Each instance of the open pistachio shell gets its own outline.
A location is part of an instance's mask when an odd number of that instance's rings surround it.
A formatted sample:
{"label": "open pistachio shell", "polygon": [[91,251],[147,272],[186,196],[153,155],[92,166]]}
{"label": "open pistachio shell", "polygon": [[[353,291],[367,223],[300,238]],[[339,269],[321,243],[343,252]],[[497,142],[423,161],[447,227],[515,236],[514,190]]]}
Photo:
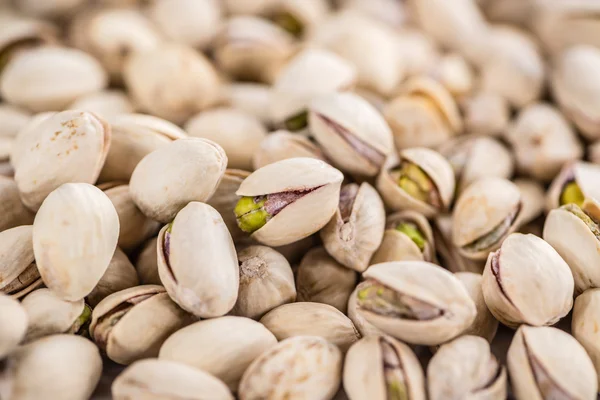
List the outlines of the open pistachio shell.
{"label": "open pistachio shell", "polygon": [[159,359],[179,362],[202,370],[222,380],[233,392],[237,391],[239,382],[245,370],[258,356],[274,346],[277,342],[275,336],[259,323],[248,318],[228,316],[197,322],[180,330],[169,337],[160,349]]}
{"label": "open pistachio shell", "polygon": [[[552,325],[569,312],[573,304],[574,280],[568,265],[549,244],[537,236],[530,234],[513,233],[506,238],[498,251],[489,254],[483,275],[482,290],[488,308],[499,321],[508,326],[515,327],[523,323],[536,326]],[[535,281],[535,285],[528,284]]]}
{"label": "open pistachio shell", "polygon": [[343,186],[340,192],[340,198],[338,208],[332,219],[328,223],[320,232],[320,236],[328,253],[340,263],[349,268],[361,272],[366,269],[373,254],[381,244],[385,223],[385,212],[383,203],[377,191],[367,183],[359,184],[350,184]]}
{"label": "open pistachio shell", "polygon": [[0,293],[0,359],[3,359],[17,347],[23,338],[27,330],[28,321],[26,312],[18,301]]}
{"label": "open pistachio shell", "polygon": [[426,262],[405,261],[375,264],[362,274],[365,279],[357,288],[358,312],[369,322],[386,333],[406,342],[431,346],[443,343],[463,333],[472,323],[476,316],[476,307],[464,286],[452,273],[436,265]]}
{"label": "open pistachio shell", "polygon": [[34,214],[32,211],[25,207],[21,200],[17,184],[12,178],[0,176],[0,232],[10,228],[22,225],[33,224]]}
{"label": "open pistachio shell", "polygon": [[[94,307],[102,300],[111,294],[129,288],[134,287],[139,285],[139,280],[135,269],[124,252],[118,247],[117,247],[106,271],[91,293],[86,296],[86,301],[90,306]],[[153,247],[153,253],[156,257],[155,251],[156,247]]]}
{"label": "open pistachio shell", "polygon": [[507,363],[513,390],[517,400],[538,400],[554,398],[559,399],[596,399],[598,386],[594,365],[582,346],[569,334],[556,328],[548,327],[532,327],[523,325],[517,331],[508,350]]}
{"label": "open pistachio shell", "polygon": [[116,247],[119,233],[119,223],[118,216],[110,200],[100,189],[86,183],[69,183],[61,186],[48,195],[37,213],[33,226],[33,248],[36,261],[40,274],[46,286],[54,291],[60,298],[73,301],[82,299],[92,291],[107,269]]}
{"label": "open pistachio shell", "polygon": [[485,264],[485,260],[473,260],[462,255],[457,247],[453,244],[452,237],[453,222],[451,214],[443,214],[436,217],[432,226],[435,245],[436,255],[440,264],[453,273],[466,271],[482,274]]}
{"label": "open pistachio shell", "polygon": [[22,297],[42,284],[40,276],[34,258],[32,235],[33,229],[31,225],[26,225],[5,230],[0,233],[0,293],[6,294],[17,299]]}
{"label": "open pistachio shell", "polygon": [[559,173],[554,179],[547,191],[546,208],[548,212],[565,204],[574,203],[581,206],[585,198],[600,199],[600,165],[590,163],[581,161],[578,161],[565,164]]}
{"label": "open pistachio shell", "polygon": [[140,161],[133,172],[130,183],[130,192],[133,201],[146,216],[164,223],[171,221],[180,210],[192,201],[206,201],[212,196],[220,182],[227,166],[227,157],[223,149],[217,144],[209,140],[198,138],[187,138],[177,140],[149,154]]}
{"label": "open pistachio shell", "polygon": [[577,297],[574,304],[571,328],[572,334],[577,340],[586,350],[595,366],[598,377],[598,381],[600,382],[600,353],[600,331],[596,328],[600,323],[600,289],[590,289]]}
{"label": "open pistachio shell", "polygon": [[465,331],[464,335],[473,335],[482,337],[491,343],[495,336],[499,325],[498,321],[491,313],[488,308],[483,295],[482,286],[483,276],[478,273],[468,272],[456,272],[455,275],[464,285],[476,306],[477,314],[475,319],[470,327]]}
{"label": "open pistachio shell", "polygon": [[143,284],[149,284],[162,285],[159,275],[158,270],[157,243],[157,237],[154,237],[145,243],[139,254],[135,264],[136,271],[140,281]]}
{"label": "open pistachio shell", "polygon": [[351,294],[348,300],[347,311],[347,315],[354,324],[356,328],[363,337],[375,335],[385,335],[382,331],[369,322],[358,312],[357,295],[358,288],[355,288]]}
{"label": "open pistachio shell", "polygon": [[252,163],[254,169],[258,169],[269,164],[286,159],[300,157],[305,157],[318,159],[323,161],[327,161],[325,156],[321,148],[308,138],[285,130],[280,130],[271,133],[263,139],[253,156]]}
{"label": "open pistachio shell", "polygon": [[345,357],[343,381],[344,388],[349,397],[354,400],[376,400],[399,399],[425,400],[426,396],[423,370],[417,358],[409,346],[389,336],[376,335],[363,338],[352,346]]}
{"label": "open pistachio shell", "polygon": [[244,179],[248,177],[251,173],[247,171],[235,169],[226,169],[221,180],[214,193],[206,203],[217,210],[222,217],[235,243],[247,239],[247,235],[239,228],[234,210],[239,198],[236,193]]}
{"label": "open pistachio shell", "polygon": [[224,315],[232,309],[237,299],[239,284],[239,268],[236,252],[230,235],[221,217],[215,209],[206,204],[198,202],[189,202],[177,215],[171,224],[167,225],[160,231],[157,244],[158,268],[160,278],[167,291],[176,303],[186,310],[199,317],[206,318]]}
{"label": "open pistachio shell", "polygon": [[510,107],[507,100],[498,93],[480,91],[467,98],[461,99],[461,106],[464,116],[465,131],[471,133],[475,134],[496,136],[502,134],[506,128],[510,120]]}

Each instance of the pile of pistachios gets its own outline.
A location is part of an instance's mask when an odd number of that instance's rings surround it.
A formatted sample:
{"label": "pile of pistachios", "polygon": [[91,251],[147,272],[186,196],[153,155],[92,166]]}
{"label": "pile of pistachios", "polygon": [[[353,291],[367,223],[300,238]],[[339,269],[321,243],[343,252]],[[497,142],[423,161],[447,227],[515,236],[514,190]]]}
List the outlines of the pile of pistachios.
{"label": "pile of pistachios", "polygon": [[426,400],[597,400],[600,377],[600,0],[0,0],[0,400]]}

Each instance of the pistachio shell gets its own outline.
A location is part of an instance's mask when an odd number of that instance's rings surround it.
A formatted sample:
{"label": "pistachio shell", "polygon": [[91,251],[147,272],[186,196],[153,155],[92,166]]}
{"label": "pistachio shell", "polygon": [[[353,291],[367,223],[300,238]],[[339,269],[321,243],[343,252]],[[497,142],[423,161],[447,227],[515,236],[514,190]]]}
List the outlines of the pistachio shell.
{"label": "pistachio shell", "polygon": [[33,250],[32,235],[33,230],[31,225],[20,226],[0,232],[0,293],[7,294],[15,298],[20,298],[35,288],[40,286],[41,282],[40,276],[35,263]]}
{"label": "pistachio shell", "polygon": [[119,233],[119,225],[118,216],[112,204],[106,195],[94,186],[83,183],[67,183],[55,190],[45,199],[36,216],[33,226],[33,248],[38,269],[45,284],[61,298],[72,301],[81,299],[91,292],[107,269],[116,247]]}
{"label": "pistachio shell", "polygon": [[[134,106],[126,93],[120,90],[110,89],[87,94],[78,98],[66,108],[68,109],[83,110],[91,112],[105,119],[111,119],[119,115],[133,113],[135,109]],[[113,140],[113,147],[115,141]]]}
{"label": "pistachio shell", "polygon": [[41,112],[33,115],[29,120],[18,132],[15,138],[11,149],[10,160],[11,164],[16,167],[23,155],[30,151],[32,142],[37,138],[39,132],[38,127],[40,124],[48,118],[57,113],[54,112]]}
{"label": "pistachio shell", "polygon": [[545,195],[546,197],[545,189],[540,182],[532,179],[522,178],[513,179],[513,182],[518,188],[521,193],[522,207],[520,214],[520,224],[523,225],[532,223],[543,213],[545,205]]}
{"label": "pistachio shell", "polygon": [[553,209],[563,205],[561,198],[566,185],[573,181],[577,186],[584,198],[600,199],[600,165],[593,164],[581,161],[564,164],[560,172],[556,175],[547,191],[546,208],[548,212]]}
{"label": "pistachio shell", "polygon": [[285,130],[278,130],[266,136],[261,142],[253,155],[252,164],[254,169],[259,169],[266,165],[289,158],[304,157],[313,158],[326,161],[325,156],[319,146],[315,144],[308,138]]}
{"label": "pistachio shell", "polygon": [[243,111],[259,119],[263,124],[267,125],[271,123],[269,112],[271,92],[271,86],[266,84],[243,82],[232,82],[222,86],[221,100],[224,104],[236,109]]}
{"label": "pistachio shell", "polygon": [[364,337],[375,335],[385,335],[382,331],[366,320],[358,311],[357,298],[357,294],[358,288],[355,288],[353,292],[352,292],[348,301],[347,310],[347,315],[353,323],[363,338]]}
{"label": "pistachio shell", "polygon": [[507,126],[510,120],[510,107],[507,100],[498,93],[479,91],[470,97],[463,99],[461,103],[464,116],[465,131],[473,134],[490,135],[498,135],[503,133]]}
{"label": "pistachio shell", "polygon": [[[86,301],[90,306],[94,307],[102,300],[111,294],[129,288],[134,287],[139,285],[139,280],[135,269],[124,252],[118,247],[117,247],[106,271],[96,286],[88,296],[86,296]],[[155,248],[153,248],[154,252],[155,255]]]}
{"label": "pistachio shell", "polygon": [[[581,345],[585,348],[593,363],[597,371],[599,371],[600,363],[600,358],[599,333],[597,327],[599,323],[600,289],[590,289],[576,298],[573,310],[573,315],[571,328],[573,335]],[[600,382],[600,374],[598,379]]]}
{"label": "pistachio shell", "polygon": [[473,89],[475,85],[475,75],[472,67],[461,55],[454,53],[450,53],[441,57],[435,65],[432,65],[432,69],[428,74],[439,82],[455,97],[464,96],[470,93]]}
{"label": "pistachio shell", "polygon": [[52,0],[54,1],[40,3],[34,0],[21,0],[15,3],[19,11],[27,15],[45,18],[58,18],[67,16],[71,14],[79,7],[85,3],[85,0]]}
{"label": "pistachio shell", "polygon": [[[310,32],[317,26],[321,25],[330,16],[329,12],[331,7],[326,0],[285,0],[281,1],[272,1],[262,10],[266,17],[272,20],[298,38],[302,38],[306,36],[306,31]],[[297,22],[295,24],[287,22],[287,18]]]}
{"label": "pistachio shell", "polygon": [[243,180],[249,176],[251,172],[234,169],[226,169],[222,178],[214,193],[206,203],[217,210],[223,219],[235,243],[247,238],[246,234],[238,226],[236,217],[234,210],[239,197],[235,194]]}
{"label": "pistachio shell", "polygon": [[16,12],[9,7],[3,7],[3,12],[0,16],[0,21],[2,25],[2,29],[0,32],[0,52],[3,56],[2,67],[9,61],[23,51],[46,44],[54,44],[57,42],[58,28],[50,22],[27,17],[20,13]]}
{"label": "pistachio shell", "polygon": [[145,243],[136,261],[135,266],[139,279],[142,284],[149,284],[162,285],[158,271],[157,246],[157,238],[155,237]]}
{"label": "pistachio shell", "polygon": [[250,2],[241,2],[241,3],[237,0],[224,0],[223,4],[228,13],[234,15],[242,14],[257,15],[263,12],[271,6],[276,0],[254,0]]}
{"label": "pistachio shell", "polygon": [[31,117],[30,113],[26,110],[16,106],[6,103],[0,103],[0,118],[3,122],[2,126],[0,126],[0,137],[14,138],[23,127],[27,125]]}
{"label": "pistachio shell", "polygon": [[456,272],[455,276],[462,282],[476,306],[477,312],[476,317],[471,326],[465,331],[464,335],[473,335],[482,337],[491,343],[496,335],[499,323],[489,310],[485,302],[482,289],[482,282],[483,278],[481,274],[470,272],[463,271],[465,272]]}
{"label": "pistachio shell", "polygon": [[17,184],[12,178],[0,176],[0,232],[18,226],[32,224],[34,216],[33,212],[24,206],[20,198]]}
{"label": "pistachio shell", "polygon": [[[3,359],[17,347],[26,333],[28,323],[27,314],[17,300],[12,299],[8,296],[0,294],[0,359]],[[2,380],[0,377],[0,383]]]}
{"label": "pistachio shell", "polygon": [[[424,32],[413,27],[405,25],[399,28],[397,38],[396,36],[397,45],[404,62],[407,76],[413,76],[425,73],[439,57],[437,46],[433,39]],[[393,2],[396,6],[399,3]],[[365,3],[361,1],[357,3]]]}

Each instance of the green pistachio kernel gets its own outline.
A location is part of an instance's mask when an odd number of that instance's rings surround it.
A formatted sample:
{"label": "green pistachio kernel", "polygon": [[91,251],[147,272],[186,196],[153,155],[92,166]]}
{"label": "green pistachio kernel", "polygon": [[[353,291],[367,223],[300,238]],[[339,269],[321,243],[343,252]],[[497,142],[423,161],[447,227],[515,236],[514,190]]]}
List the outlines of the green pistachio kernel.
{"label": "green pistachio kernel", "polygon": [[286,129],[292,132],[297,131],[303,129],[307,126],[308,122],[308,114],[306,110],[304,110],[290,117],[284,121],[284,125]]}
{"label": "green pistachio kernel", "polygon": [[398,186],[412,197],[416,199],[427,203],[437,207],[441,205],[437,198],[437,192],[434,184],[427,174],[419,167],[415,164],[408,162],[403,162],[399,171]]}
{"label": "green pistachio kernel", "polygon": [[575,181],[571,181],[565,186],[561,194],[560,199],[560,205],[563,205],[573,203],[580,206],[584,203],[585,197],[579,186]]}
{"label": "green pistachio kernel", "polygon": [[304,31],[304,26],[302,22],[293,15],[287,12],[282,12],[274,16],[273,21],[276,24],[289,33],[298,38],[301,37]]}
{"label": "green pistachio kernel", "polygon": [[264,226],[270,216],[268,212],[264,208],[266,198],[261,196],[255,197],[243,196],[238,202],[235,207],[234,212],[236,216],[238,225],[241,230],[248,233],[252,233]]}
{"label": "green pistachio kernel", "polygon": [[418,229],[416,225],[409,223],[404,222],[400,223],[396,226],[396,230],[408,236],[419,248],[422,252],[424,249],[426,240],[422,232]]}
{"label": "green pistachio kernel", "polygon": [[407,400],[409,399],[405,384],[401,381],[395,380],[388,381],[387,394],[387,400]]}
{"label": "green pistachio kernel", "polygon": [[88,330],[91,322],[92,314],[92,310],[90,306],[84,303],[84,309],[80,315],[75,321],[71,327],[70,332],[86,337],[90,336]]}

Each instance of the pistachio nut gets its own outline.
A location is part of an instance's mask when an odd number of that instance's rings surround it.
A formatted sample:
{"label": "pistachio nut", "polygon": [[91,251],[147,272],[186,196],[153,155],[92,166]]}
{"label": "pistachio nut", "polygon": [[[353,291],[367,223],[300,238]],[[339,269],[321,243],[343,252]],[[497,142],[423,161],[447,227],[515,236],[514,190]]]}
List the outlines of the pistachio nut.
{"label": "pistachio nut", "polygon": [[381,243],[385,225],[385,212],[383,202],[375,189],[364,181],[360,186],[354,183],[345,185],[341,188],[338,208],[332,219],[328,223],[320,232],[321,239],[326,250],[336,261],[349,268],[361,272],[366,269],[372,256]]}
{"label": "pistachio nut", "polygon": [[460,253],[466,257],[477,260],[485,260],[489,253],[499,248],[503,241],[508,235],[516,230],[520,222],[520,215],[523,205],[521,193],[518,187],[510,181],[501,178],[487,177],[478,180],[466,188],[458,198],[453,213],[452,238],[454,245],[458,248]]}
{"label": "pistachio nut", "polygon": [[24,107],[33,111],[59,111],[82,95],[103,89],[108,84],[108,78],[98,61],[86,53],[75,49],[58,47],[42,46],[19,54],[10,60],[3,69],[0,78],[0,93],[5,100],[13,104]]}
{"label": "pistachio nut", "polygon": [[564,164],[581,158],[583,154],[583,147],[572,128],[560,112],[551,105],[543,103],[529,105],[521,110],[517,118],[506,132],[505,137],[511,144],[514,150],[518,169],[522,172],[540,181],[550,181],[560,170]]}
{"label": "pistachio nut", "polygon": [[[410,26],[403,26],[398,29],[398,34],[396,38],[397,45],[404,63],[406,75],[411,76],[425,74],[435,62],[439,58],[438,49],[436,44],[432,38],[424,32]],[[362,3],[367,3],[362,0],[353,0]],[[396,1],[392,3],[398,4]]]}
{"label": "pistachio nut", "polygon": [[579,161],[565,163],[560,172],[556,175],[547,191],[546,204],[546,209],[548,212],[563,205],[572,203],[581,206],[586,198],[600,199],[600,165]]}
{"label": "pistachio nut", "polygon": [[108,89],[84,95],[78,98],[67,107],[68,109],[89,111],[106,119],[112,119],[119,115],[133,113],[135,108],[131,101],[126,93],[120,90],[112,89]]}
{"label": "pistachio nut", "polygon": [[87,336],[87,332],[91,317],[92,311],[90,307],[84,303],[84,300],[72,301],[64,300],[58,297],[49,289],[45,288],[41,288],[30,293],[23,299],[21,304],[27,313],[28,325],[24,341],[29,342],[45,336],[62,333],[79,334],[83,336]]}
{"label": "pistachio nut", "polygon": [[222,85],[221,98],[221,102],[225,105],[242,111],[259,119],[265,126],[271,123],[269,112],[271,92],[271,86],[266,84],[247,82],[232,82],[227,84]]}
{"label": "pistachio nut", "polygon": [[163,44],[151,50],[134,53],[126,60],[123,73],[125,84],[134,99],[142,109],[158,117],[166,119],[176,123],[182,123],[194,114],[214,103],[218,100],[219,92],[219,79],[215,70],[206,57],[187,46],[176,44]]}
{"label": "pistachio nut", "polygon": [[288,261],[292,265],[297,266],[300,261],[305,254],[311,249],[321,244],[320,239],[316,233],[298,241],[289,244],[276,247],[272,248],[277,251],[283,255]]}
{"label": "pistachio nut", "polygon": [[245,248],[238,252],[238,257],[240,273],[240,282],[237,300],[235,305],[229,314],[255,319],[259,319],[267,312],[280,305],[296,301],[296,289],[294,281],[294,275],[289,263],[283,255],[270,247],[254,245]]}
{"label": "pistachio nut", "polygon": [[19,132],[30,120],[32,116],[27,110],[7,103],[0,103],[0,118],[3,122],[2,126],[0,126],[0,137],[9,138],[15,138]]}
{"label": "pistachio nut", "polygon": [[432,69],[428,73],[428,75],[439,82],[449,91],[452,96],[457,97],[466,96],[474,89],[475,83],[475,73],[469,63],[460,54],[454,53],[449,53],[442,56],[436,63],[432,65]]}
{"label": "pistachio nut", "polygon": [[171,300],[163,287],[156,285],[143,285],[126,289],[112,294],[102,300],[93,310],[91,324],[89,328],[90,336],[101,350],[112,360],[120,364],[126,365],[140,359],[158,356],[160,348],[170,335],[192,322],[192,317],[178,306]]}
{"label": "pistachio nut", "polygon": [[403,24],[410,20],[406,4],[400,3],[393,0],[373,0],[369,1],[359,0],[343,0],[339,2],[344,10],[352,10],[366,15],[380,22],[395,28],[404,28]]}
{"label": "pistachio nut", "polygon": [[280,340],[295,336],[319,336],[336,345],[345,353],[352,344],[360,339],[360,334],[347,316],[331,305],[312,302],[297,302],[282,305],[272,310],[261,318],[260,322]]}
{"label": "pistachio nut", "polygon": [[417,211],[427,217],[432,217],[441,212],[448,210],[454,194],[455,186],[454,173],[450,164],[441,154],[426,148],[412,148],[403,150],[399,153],[400,161],[395,165],[382,169],[377,179],[377,188],[387,207],[395,211],[408,210]]}
{"label": "pistachio nut", "polygon": [[40,3],[34,0],[20,0],[14,2],[17,9],[24,14],[37,17],[48,18],[54,18],[67,17],[73,13],[77,8],[82,6],[86,2],[83,0],[54,0],[48,3],[44,2]]}
{"label": "pistachio nut", "polygon": [[[92,291],[86,297],[86,301],[91,307],[95,307],[102,300],[111,294],[129,288],[134,287],[139,285],[139,281],[136,270],[124,252],[118,247],[117,247],[105,273]],[[156,257],[156,247],[154,247],[154,254]]]}
{"label": "pistachio nut", "polygon": [[505,400],[507,395],[507,376],[505,368],[501,365],[491,351],[489,343],[485,340],[476,336],[465,335],[441,346],[430,361],[427,368],[428,393],[430,400],[451,399],[490,399]]}
{"label": "pistachio nut", "polygon": [[239,388],[239,400],[255,400],[264,399],[283,400],[287,398],[326,399],[332,398],[337,391],[340,384],[342,372],[342,355],[338,348],[321,337],[311,336],[299,336],[285,339],[269,349],[256,358],[244,372]]}
{"label": "pistachio nut", "polygon": [[348,300],[347,311],[347,315],[353,323],[361,335],[363,337],[375,335],[385,335],[382,331],[366,320],[358,311],[358,304],[357,294],[358,288],[355,288],[351,294]]}
{"label": "pistachio nut", "polygon": [[353,93],[334,93],[316,98],[310,103],[309,112],[309,130],[319,144],[328,158],[341,170],[353,175],[369,177],[377,175],[383,166],[387,158],[394,149],[394,145],[390,129],[380,113],[364,99]]}
{"label": "pistachio nut", "polygon": [[491,313],[503,324],[513,327],[523,324],[538,326],[554,324],[571,310],[573,303],[574,280],[568,265],[549,244],[537,236],[530,234],[513,233],[506,238],[499,249],[489,255],[483,274],[482,288],[485,301]]}
{"label": "pistachio nut", "polygon": [[535,0],[478,0],[478,2],[486,16],[492,21],[521,26],[527,25],[537,10],[536,8],[538,4]]}
{"label": "pistachio nut", "polygon": [[[591,359],[594,364],[596,371],[600,371],[600,348],[599,331],[595,328],[599,325],[600,307],[600,289],[591,289],[576,297],[574,304],[571,329],[573,335],[577,340],[586,350]],[[600,374],[597,379],[600,381]]]}
{"label": "pistachio nut", "polygon": [[296,271],[297,300],[300,302],[313,302],[327,304],[336,308],[346,315],[348,300],[357,283],[357,274],[353,270],[346,268],[335,260],[322,248],[318,247],[311,250],[305,255]]}
{"label": "pistachio nut", "polygon": [[318,159],[327,162],[327,160],[321,148],[307,137],[290,132],[286,130],[277,130],[264,138],[255,151],[252,158],[252,164],[254,169],[258,169],[269,164],[286,159],[300,157],[305,157]]}
{"label": "pistachio nut", "polygon": [[510,120],[510,107],[507,100],[498,93],[492,92],[479,91],[472,95],[462,99],[460,104],[463,114],[463,119],[466,132],[482,135],[498,136],[504,132]]}
{"label": "pistachio nut", "polygon": [[207,399],[220,400],[233,400],[234,398],[228,388],[218,379],[206,372],[180,363],[165,360],[153,359],[144,359],[133,363],[124,370],[113,382],[111,390],[114,400],[126,400],[134,398],[146,398],[159,397],[165,399],[176,399],[203,400]]}
{"label": "pistachio nut", "polygon": [[207,201],[213,194],[217,188],[225,171],[228,159],[223,149],[217,144],[207,139],[195,138],[185,138],[176,140],[154,151],[143,158],[137,165],[132,173],[129,187],[132,200],[143,213],[150,218],[165,223],[171,221],[179,211],[192,201]]}
{"label": "pistachio nut", "polygon": [[36,288],[43,285],[34,258],[32,235],[33,229],[31,225],[13,227],[0,232],[0,293],[6,294],[14,298],[19,299]]}
{"label": "pistachio nut", "polygon": [[90,340],[74,335],[59,334],[42,338],[18,348],[6,359],[0,369],[0,395],[3,399],[12,400],[30,400],[46,398],[72,400],[89,399],[100,379],[102,371],[102,359],[97,347]]}
{"label": "pistachio nut", "polygon": [[489,310],[485,302],[482,289],[482,284],[483,278],[481,274],[471,272],[464,271],[460,272],[456,272],[455,275],[464,285],[476,306],[477,312],[476,317],[472,324],[464,333],[464,335],[473,335],[481,337],[491,343],[496,335],[499,323]]}
{"label": "pistachio nut", "polygon": [[363,338],[352,346],[345,357],[343,379],[344,389],[351,400],[376,400],[399,399],[425,400],[426,396],[423,370],[417,358],[409,346],[389,336],[376,335]]}
{"label": "pistachio nut", "polygon": [[454,273],[466,271],[482,274],[485,264],[485,260],[474,260],[466,257],[461,254],[459,249],[454,244],[452,238],[453,221],[451,214],[442,214],[435,218],[432,225],[436,254],[440,265]]}
{"label": "pistachio nut", "polygon": [[255,0],[243,2],[239,2],[238,0],[225,0],[221,3],[223,3],[225,9],[229,14],[234,15],[258,15],[264,12],[272,4],[277,0]]}
{"label": "pistachio nut", "polygon": [[[518,178],[513,180],[513,182],[518,188],[521,193],[522,203],[522,208],[520,214],[520,222],[522,226],[533,223],[538,220],[543,213],[545,207],[546,197],[545,189],[539,181],[526,178]],[[536,236],[541,236],[541,232]]]}
{"label": "pistachio nut", "polygon": [[524,325],[517,330],[508,351],[507,364],[513,391],[517,400],[563,399],[596,399],[598,387],[594,366],[584,348],[569,334],[556,328],[548,327],[532,327]]}
{"label": "pistachio nut", "polygon": [[[16,348],[22,340],[27,330],[28,321],[27,314],[18,301],[0,293],[0,360],[2,360]],[[2,380],[0,371],[0,382]]]}
{"label": "pistachio nut", "polygon": [[222,217],[235,243],[245,240],[247,237],[246,233],[239,228],[237,222],[237,218],[234,212],[235,207],[239,199],[236,193],[244,179],[251,175],[248,171],[233,169],[226,169],[221,180],[214,193],[206,203],[216,209]]}
{"label": "pistachio nut", "polygon": [[157,243],[157,239],[155,236],[144,244],[139,254],[135,263],[136,271],[140,281],[143,284],[149,284],[162,285],[159,275],[158,270]]}
{"label": "pistachio nut", "polygon": [[37,137],[39,133],[38,127],[47,119],[57,113],[55,112],[42,112],[33,115],[21,129],[17,132],[17,136],[14,139],[11,147],[10,162],[13,167],[17,166],[23,155],[30,151],[31,145]]}
{"label": "pistachio nut", "polygon": [[179,212],[171,223],[163,227],[159,234],[157,243],[158,269],[160,278],[171,298],[184,309],[199,317],[206,318],[224,315],[232,309],[237,299],[239,284],[239,269],[237,257],[233,242],[225,224],[217,211],[209,205],[198,202],[191,202]]}
{"label": "pistachio nut", "polygon": [[316,232],[328,223],[337,208],[343,174],[338,170],[319,160],[308,158],[291,158],[267,165],[254,172],[243,181],[235,195],[241,196],[234,210],[240,229],[251,234],[251,237],[261,243],[271,246],[280,246],[300,240]]}
{"label": "pistachio nut", "polygon": [[18,226],[32,224],[34,217],[34,213],[26,207],[21,201],[18,186],[14,180],[10,177],[0,176],[0,232]]}
{"label": "pistachio nut", "polygon": [[259,323],[248,318],[232,316],[226,316],[197,322],[178,331],[169,337],[161,347],[159,358],[189,365],[204,371],[223,381],[233,392],[237,391],[239,383],[245,370],[257,357],[277,344],[277,340],[274,335]]}
{"label": "pistachio nut", "polygon": [[184,130],[192,137],[197,137],[211,140],[223,147],[228,159],[228,168],[247,170],[252,170],[252,158],[262,141],[267,135],[267,130],[257,118],[240,110],[222,107],[204,111],[192,117],[185,125]]}
{"label": "pistachio nut", "polygon": [[276,0],[267,3],[262,12],[265,16],[283,29],[297,38],[301,38],[305,37],[307,32],[310,32],[327,20],[329,10],[330,6],[326,0]]}
{"label": "pistachio nut", "polygon": [[476,316],[476,307],[464,286],[453,274],[434,264],[416,261],[404,261],[377,264],[372,266],[363,273],[364,280],[358,287],[357,295],[358,312],[369,322],[386,333],[406,342],[431,346],[443,343],[461,334],[470,327]]}
{"label": "pistachio nut", "polygon": [[100,189],[86,183],[67,183],[50,193],[43,202],[36,216],[33,226],[33,247],[35,258],[39,272],[46,286],[54,291],[60,298],[71,301],[80,300],[91,292],[104,274],[115,251],[119,233],[119,223],[118,216],[110,200]]}

